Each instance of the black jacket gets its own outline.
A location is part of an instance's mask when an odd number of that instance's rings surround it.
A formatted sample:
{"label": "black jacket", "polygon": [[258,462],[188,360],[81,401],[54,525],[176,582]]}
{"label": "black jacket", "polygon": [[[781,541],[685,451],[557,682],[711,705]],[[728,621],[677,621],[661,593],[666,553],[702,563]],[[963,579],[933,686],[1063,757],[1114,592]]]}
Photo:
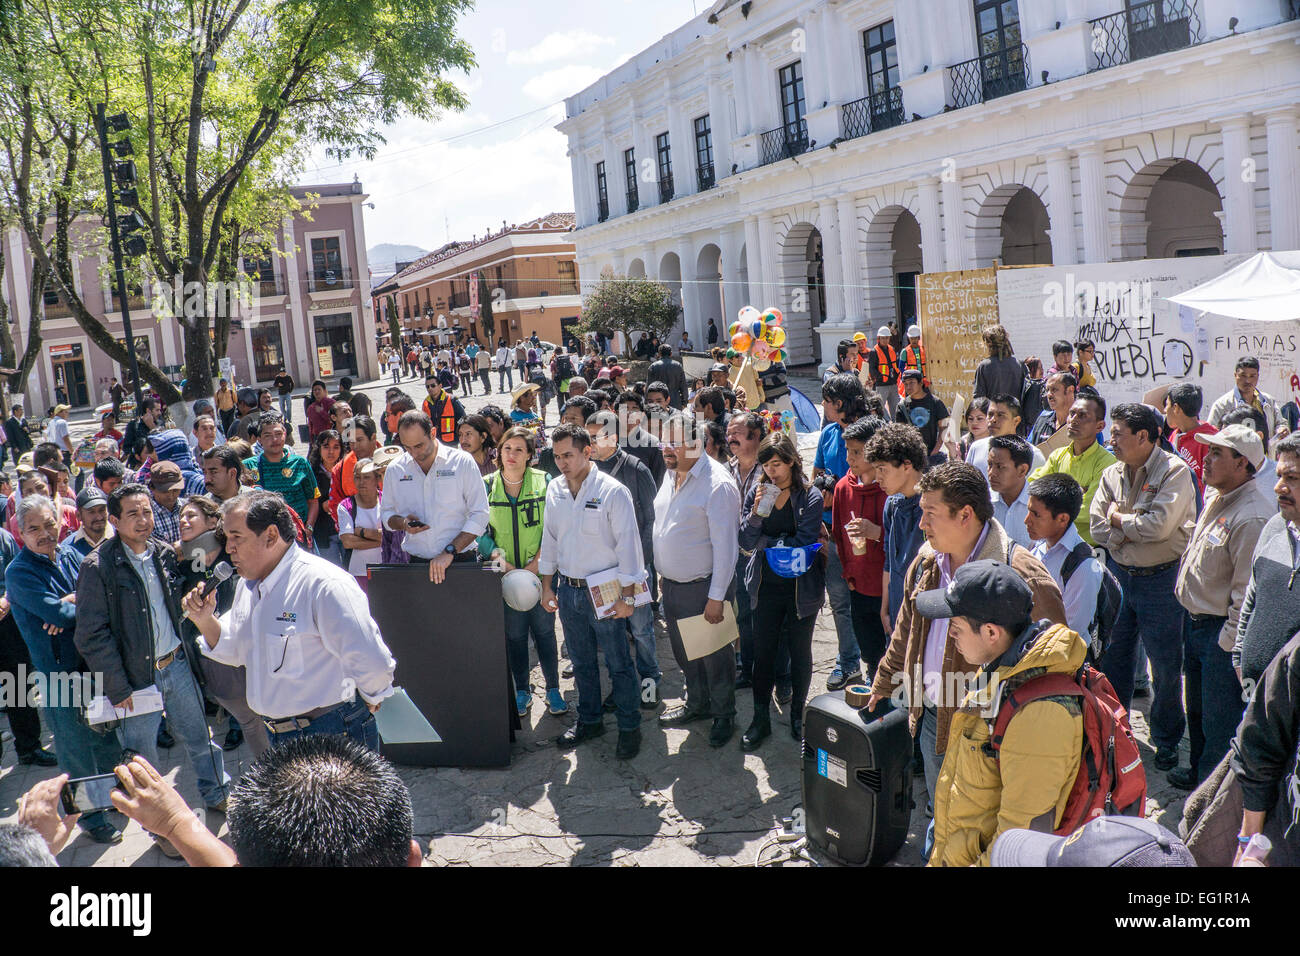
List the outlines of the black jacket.
{"label": "black jacket", "polygon": [[23,424],[11,414],[5,421],[3,425],[7,444],[12,448],[16,448],[20,455],[34,447],[33,441]]}
{"label": "black jacket", "polygon": [[133,467],[140,467],[143,462],[143,449],[149,433],[149,427],[141,418],[137,417],[128,423],[124,432],[121,448],[124,462]]}
{"label": "black jacket", "polygon": [[651,471],[640,461],[620,447],[611,457],[603,461],[592,460],[599,469],[617,479],[628,489],[633,501],[636,520],[641,539],[644,561],[648,569],[653,561],[653,532],[655,516],[654,502],[657,490]]}
{"label": "black jacket", "polygon": [[[94,550],[83,560],[77,585],[77,622],[74,644],[91,671],[103,674],[104,691],[112,702],[119,703],[134,691],[155,683],[154,640],[150,605],[145,584],[125,553],[125,546],[119,537],[113,537]],[[173,551],[150,539],[148,546],[164,589],[169,617],[178,637],[183,634],[181,610],[182,580]],[[193,670],[196,651],[191,643],[186,648],[186,658]]]}
{"label": "black jacket", "polygon": [[675,408],[680,409],[685,406],[687,398],[687,388],[686,377],[683,366],[678,362],[670,358],[665,358],[657,361],[650,366],[647,379],[648,383],[661,382],[668,386],[670,403]]}
{"label": "black jacket", "polygon": [[[1300,745],[1300,634],[1296,634],[1280,651],[1265,671],[1252,696],[1231,746],[1231,765],[1242,787],[1244,810],[1273,812],[1281,796],[1283,805],[1294,816],[1300,813],[1300,802],[1294,792],[1284,789],[1288,776],[1296,772],[1297,752]],[[1300,843],[1300,833],[1293,831],[1296,840]]]}

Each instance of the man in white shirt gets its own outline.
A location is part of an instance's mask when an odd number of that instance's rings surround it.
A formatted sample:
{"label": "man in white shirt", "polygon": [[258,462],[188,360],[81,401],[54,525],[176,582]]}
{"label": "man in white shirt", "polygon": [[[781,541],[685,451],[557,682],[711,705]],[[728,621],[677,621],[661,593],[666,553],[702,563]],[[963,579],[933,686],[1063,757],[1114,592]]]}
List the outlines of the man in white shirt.
{"label": "man in white shirt", "polygon": [[59,404],[54,407],[51,417],[47,423],[44,436],[45,441],[55,444],[64,455],[65,463],[70,465],[73,448],[69,435],[68,420],[71,408],[66,404]]}
{"label": "man in white shirt", "polygon": [[386,467],[380,515],[385,529],[406,532],[402,547],[415,562],[428,562],[431,583],[442,584],[452,560],[475,561],[477,538],[487,530],[489,510],[486,490],[476,461],[461,449],[443,445],[433,438],[431,419],[421,411],[404,412],[398,423],[398,438],[406,452]]}
{"label": "man in white shirt", "polygon": [[995,517],[1013,541],[1028,549],[1032,542],[1025,525],[1029,497],[1027,477],[1033,462],[1033,449],[1026,440],[1014,435],[1001,435],[991,438],[987,460],[988,478]]}
{"label": "man in white shirt", "polygon": [[[988,415],[989,436],[977,440],[971,445],[965,460],[988,477],[988,460],[989,448],[992,438],[999,435],[1017,435],[1021,417],[1021,407],[1018,399],[1008,395],[1002,395],[991,399]],[[1041,451],[1033,447],[1033,461],[1031,472],[1046,464],[1046,460]]]}
{"label": "man in white shirt", "polygon": [[503,393],[507,391],[507,387],[512,390],[514,386],[513,380],[512,351],[501,339],[495,358],[499,381],[498,383],[499,391]]}
{"label": "man in white shirt", "polygon": [[222,520],[228,555],[241,579],[230,611],[215,617],[216,591],[203,598],[201,586],[187,594],[182,606],[202,635],[200,650],[215,661],[247,668],[247,704],[266,722],[272,746],[279,746],[296,737],[317,734],[343,734],[377,751],[378,731],[373,715],[393,690],[394,660],[370,614],[365,596],[348,572],[294,544],[294,526],[289,507],[274,493],[256,490],[223,503]]}
{"label": "man in white shirt", "polygon": [[[634,595],[646,576],[632,498],[621,482],[596,468],[590,457],[591,437],[585,427],[564,423],[551,434],[555,463],[561,474],[548,485],[538,570],[543,582],[542,606],[559,614],[578,691],[578,720],[557,739],[557,746],[566,749],[604,733],[597,649],[603,652],[613,691],[619,734],[616,756],[625,759],[636,756],[641,740],[637,677],[626,634],[625,620],[632,616],[636,603]],[[615,568],[621,590],[610,616],[598,620],[586,577]],[[385,497],[391,480],[386,476]]]}
{"label": "man in white shirt", "polygon": [[[1067,626],[1088,641],[1103,579],[1103,569],[1094,556],[1092,549],[1080,536],[1074,524],[1083,504],[1083,489],[1074,478],[1064,473],[1049,473],[1030,483],[1028,487],[1029,505],[1024,524],[1034,543],[1031,549],[1055,580],[1063,595]],[[1067,561],[1074,566],[1068,578],[1063,573]]]}
{"label": "man in white shirt", "polygon": [[733,597],[741,503],[738,487],[727,468],[704,453],[703,435],[697,432],[694,422],[677,413],[663,425],[664,442],[676,453],[676,467],[665,475],[656,497],[653,539],[655,567],[661,569],[662,603],[673,653],[684,676],[685,702],[661,714],[660,725],[677,726],[712,716],[713,722],[709,740],[712,747],[724,746],[734,733],[736,667],[731,641],[726,641],[712,652],[689,659],[677,622],[702,615],[707,624],[718,625],[724,620],[724,603]]}

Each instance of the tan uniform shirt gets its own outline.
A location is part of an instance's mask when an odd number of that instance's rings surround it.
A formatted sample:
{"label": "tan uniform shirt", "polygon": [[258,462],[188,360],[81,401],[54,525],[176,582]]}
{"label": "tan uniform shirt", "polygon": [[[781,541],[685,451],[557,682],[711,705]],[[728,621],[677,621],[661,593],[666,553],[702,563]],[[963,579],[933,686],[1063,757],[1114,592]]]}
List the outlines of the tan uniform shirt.
{"label": "tan uniform shirt", "polygon": [[[1196,525],[1196,495],[1192,472],[1179,457],[1155,447],[1147,461],[1132,474],[1123,462],[1117,462],[1104,470],[1089,510],[1091,533],[1095,544],[1105,548],[1118,564],[1130,567],[1153,567],[1179,560]],[[1117,502],[1122,513],[1119,528],[1113,527],[1106,515],[1112,502]]]}
{"label": "tan uniform shirt", "polygon": [[1233,649],[1243,602],[1252,569],[1252,556],[1264,525],[1276,511],[1276,506],[1260,493],[1256,480],[1252,479],[1227,494],[1219,494],[1210,489],[1201,515],[1196,524],[1189,547],[1182,560],[1175,591],[1178,600],[1189,613],[1226,616],[1227,620],[1219,636],[1219,647],[1229,652]]}

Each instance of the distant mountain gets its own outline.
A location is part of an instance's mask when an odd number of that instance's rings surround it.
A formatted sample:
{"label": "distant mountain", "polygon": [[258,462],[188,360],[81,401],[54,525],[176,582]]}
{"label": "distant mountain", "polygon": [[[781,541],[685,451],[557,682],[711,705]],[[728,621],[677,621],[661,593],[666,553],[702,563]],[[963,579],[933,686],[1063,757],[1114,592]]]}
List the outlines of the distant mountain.
{"label": "distant mountain", "polygon": [[427,253],[424,249],[413,245],[382,243],[367,250],[368,260],[371,269],[376,274],[396,272],[395,263],[400,262],[414,261]]}

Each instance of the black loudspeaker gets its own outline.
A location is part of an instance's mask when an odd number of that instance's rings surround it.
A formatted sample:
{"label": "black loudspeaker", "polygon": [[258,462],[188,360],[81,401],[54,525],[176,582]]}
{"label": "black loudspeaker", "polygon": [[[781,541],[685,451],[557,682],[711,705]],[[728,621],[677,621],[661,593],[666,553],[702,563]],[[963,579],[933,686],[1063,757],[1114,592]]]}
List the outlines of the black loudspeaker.
{"label": "black loudspeaker", "polygon": [[906,709],[892,709],[887,701],[872,711],[858,710],[846,703],[842,693],[826,693],[806,704],[802,750],[802,791],[805,829],[808,841],[836,861],[848,865],[881,866],[893,857],[906,841],[912,810],[912,769],[913,744]]}

